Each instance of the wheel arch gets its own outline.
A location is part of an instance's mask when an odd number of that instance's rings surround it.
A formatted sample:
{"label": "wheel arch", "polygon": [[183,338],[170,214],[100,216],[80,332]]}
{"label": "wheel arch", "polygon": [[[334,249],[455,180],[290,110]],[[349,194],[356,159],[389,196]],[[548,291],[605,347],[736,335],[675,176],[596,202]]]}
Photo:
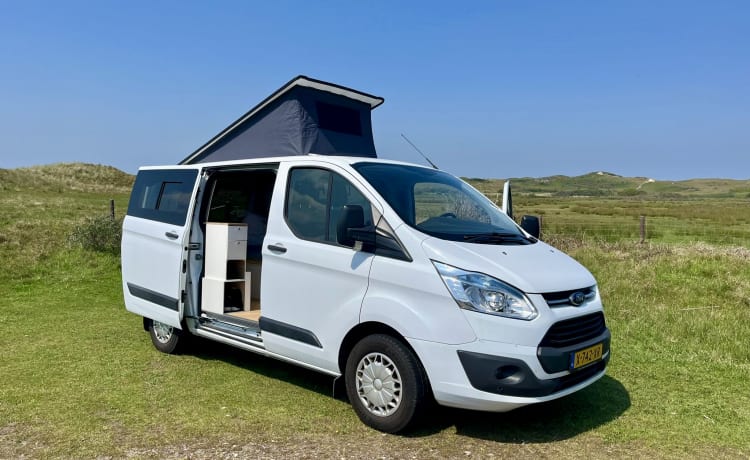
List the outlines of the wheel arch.
{"label": "wheel arch", "polygon": [[[416,351],[401,333],[392,327],[378,322],[364,322],[351,329],[343,341],[339,351],[339,364],[342,369],[343,381],[348,399],[361,421],[372,428],[388,433],[397,433],[416,425],[435,404],[430,380],[422,361]],[[384,409],[384,396],[389,405],[396,400],[398,405],[394,412],[387,414],[378,413],[369,407],[376,402],[366,395],[370,403],[364,402],[364,393],[360,392],[358,384],[361,366],[366,355],[383,353],[382,359],[389,360],[387,366],[392,366],[400,377],[396,388],[406,388],[404,395],[394,398],[391,392],[380,396],[380,409]],[[380,390],[376,387],[371,387],[371,391]]]}
{"label": "wheel arch", "polygon": [[342,341],[338,355],[338,363],[339,371],[343,374],[346,367],[346,361],[351,351],[356,344],[365,337],[375,334],[382,334],[391,336],[403,343],[408,348],[413,352],[419,362],[420,366],[424,367],[421,362],[421,360],[416,352],[402,334],[392,327],[383,323],[372,321],[357,324],[347,333]]}

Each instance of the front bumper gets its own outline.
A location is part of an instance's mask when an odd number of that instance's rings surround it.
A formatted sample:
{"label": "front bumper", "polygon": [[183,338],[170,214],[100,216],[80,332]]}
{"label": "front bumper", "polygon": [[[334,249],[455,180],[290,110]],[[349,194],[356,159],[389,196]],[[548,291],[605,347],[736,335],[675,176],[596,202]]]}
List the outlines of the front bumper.
{"label": "front bumper", "polygon": [[459,358],[470,382],[473,387],[486,392],[513,396],[534,397],[551,395],[585,381],[604,371],[609,359],[609,350],[603,355],[603,359],[577,371],[560,377],[545,379],[538,379],[523,360],[500,357],[470,352],[458,351]]}
{"label": "front bumper", "polygon": [[544,370],[537,355],[539,348],[479,340],[468,344],[450,345],[412,339],[408,341],[421,359],[428,376],[436,400],[440,405],[483,411],[504,412],[530,404],[552,400],[571,394],[593,383],[604,375],[609,358],[609,334],[607,330],[606,347],[601,360],[575,372],[562,371],[551,374]]}

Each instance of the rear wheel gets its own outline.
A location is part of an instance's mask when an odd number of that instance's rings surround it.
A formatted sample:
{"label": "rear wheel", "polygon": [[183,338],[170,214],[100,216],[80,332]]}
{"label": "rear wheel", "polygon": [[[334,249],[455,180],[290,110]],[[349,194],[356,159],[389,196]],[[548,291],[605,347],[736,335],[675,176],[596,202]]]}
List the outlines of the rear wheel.
{"label": "rear wheel", "polygon": [[378,334],[365,337],[354,346],[347,360],[345,378],[348,397],[356,413],[365,424],[377,430],[392,433],[403,430],[419,419],[427,405],[429,386],[425,373],[414,352],[399,340],[389,335]]}
{"label": "rear wheel", "polygon": [[182,347],[184,340],[182,331],[166,324],[155,321],[150,321],[149,330],[150,336],[153,344],[159,351],[170,354],[177,353]]}

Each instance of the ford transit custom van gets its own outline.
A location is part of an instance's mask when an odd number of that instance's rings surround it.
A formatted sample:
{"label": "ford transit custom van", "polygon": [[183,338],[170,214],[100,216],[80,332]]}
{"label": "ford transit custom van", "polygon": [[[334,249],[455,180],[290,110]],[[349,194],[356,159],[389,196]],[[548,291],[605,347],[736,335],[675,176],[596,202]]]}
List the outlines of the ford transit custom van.
{"label": "ford transit custom van", "polygon": [[442,171],[406,163],[356,156],[299,155],[141,168],[137,174],[122,230],[122,279],[126,310],[140,315],[155,347],[165,353],[177,352],[188,336],[197,336],[343,378],[348,398],[362,422],[384,432],[399,432],[416,421],[430,403],[483,411],[504,411],[562,397],[587,387],[604,375],[610,355],[610,339],[595,278],[575,260],[538,239],[538,229],[520,227],[489,199],[460,179]]}

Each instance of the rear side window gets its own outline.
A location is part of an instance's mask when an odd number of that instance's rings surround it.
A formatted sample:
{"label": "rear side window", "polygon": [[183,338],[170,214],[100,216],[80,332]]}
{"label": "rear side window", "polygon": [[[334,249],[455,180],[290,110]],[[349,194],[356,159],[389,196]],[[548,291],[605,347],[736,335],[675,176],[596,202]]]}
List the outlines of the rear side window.
{"label": "rear side window", "polygon": [[198,171],[194,170],[146,170],[138,173],[131,195],[127,215],[143,218],[181,226],[185,224],[186,217]]}

